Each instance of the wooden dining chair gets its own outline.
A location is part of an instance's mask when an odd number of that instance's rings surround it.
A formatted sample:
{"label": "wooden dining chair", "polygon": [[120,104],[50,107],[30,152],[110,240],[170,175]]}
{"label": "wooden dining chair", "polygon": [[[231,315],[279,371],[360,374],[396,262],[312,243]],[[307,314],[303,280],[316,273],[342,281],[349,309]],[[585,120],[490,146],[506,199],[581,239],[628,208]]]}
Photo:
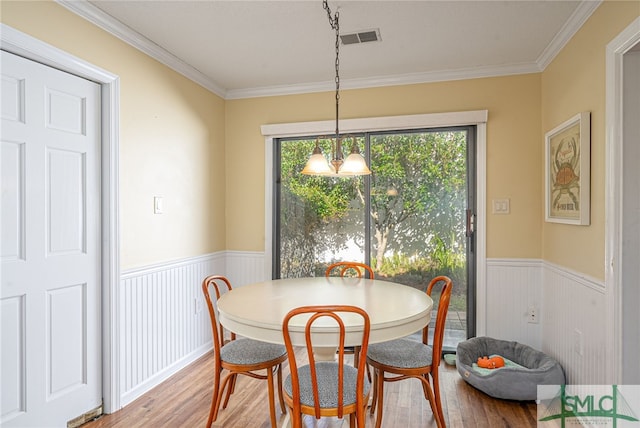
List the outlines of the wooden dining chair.
{"label": "wooden dining chair", "polygon": [[[277,426],[275,412],[273,375],[277,373],[278,393],[282,412],[286,413],[282,392],[282,363],[287,359],[287,353],[284,346],[262,342],[250,339],[237,339],[234,333],[227,334],[226,330],[217,320],[214,304],[223,293],[232,291],[231,283],[226,277],[217,275],[206,276],[202,283],[202,288],[210,315],[213,338],[214,360],[214,386],[209,416],[206,427],[210,428],[212,424],[217,418],[222,398],[226,387],[226,395],[221,408],[225,409],[231,395],[234,391],[238,374],[258,379],[267,380],[268,386],[270,420],[272,428]],[[228,370],[227,375],[221,380],[223,370]],[[267,374],[261,374],[264,369]]]}
{"label": "wooden dining chair", "polygon": [[[368,265],[363,263],[350,261],[341,261],[329,265],[325,271],[325,277],[329,277],[337,274],[341,277],[350,276],[354,276],[360,278],[367,274],[369,279],[373,279],[375,278],[373,269]],[[345,353],[354,355],[354,366],[357,366],[359,361],[359,353],[357,347],[346,347]],[[369,380],[370,376],[368,376]]]}
{"label": "wooden dining chair", "polygon": [[[428,286],[426,293],[430,296],[435,285],[442,283],[438,305],[432,346],[428,346],[428,339],[429,325],[425,326],[422,332],[422,342],[406,338],[370,345],[366,362],[374,369],[374,389],[371,411],[373,415],[377,406],[376,428],[380,428],[383,414],[384,382],[393,382],[411,378],[416,378],[421,381],[425,397],[429,401],[436,423],[438,427],[446,427],[441,402],[438,374],[441,357],[446,318],[453,284],[450,278],[445,276],[439,276],[432,279]],[[385,373],[393,375],[385,378]],[[433,381],[433,389],[430,385]]]}
{"label": "wooden dining chair", "polygon": [[[368,403],[371,385],[364,375],[370,328],[369,314],[359,307],[344,305],[330,305],[328,306],[306,306],[291,310],[284,318],[282,328],[291,374],[285,379],[283,392],[289,411],[293,428],[302,428],[302,418],[304,414],[313,416],[317,419],[328,416],[341,418],[345,415],[349,415],[350,428],[364,428],[366,407]],[[314,324],[326,325],[325,318],[331,318],[339,328],[338,343],[338,356],[336,361],[316,361],[313,350],[313,337],[312,328]],[[362,338],[359,346],[363,356],[357,368],[345,363],[344,345],[345,341],[345,327],[343,319],[352,313],[362,317]],[[291,319],[298,316],[307,316],[304,333],[309,364],[298,367],[290,333]]]}
{"label": "wooden dining chair", "polygon": [[328,266],[325,272],[325,276],[328,277],[337,274],[342,277],[354,275],[358,277],[362,277],[366,274],[368,274],[368,278],[374,279],[374,272],[372,268],[368,265],[363,263],[350,261],[341,261],[332,264]]}

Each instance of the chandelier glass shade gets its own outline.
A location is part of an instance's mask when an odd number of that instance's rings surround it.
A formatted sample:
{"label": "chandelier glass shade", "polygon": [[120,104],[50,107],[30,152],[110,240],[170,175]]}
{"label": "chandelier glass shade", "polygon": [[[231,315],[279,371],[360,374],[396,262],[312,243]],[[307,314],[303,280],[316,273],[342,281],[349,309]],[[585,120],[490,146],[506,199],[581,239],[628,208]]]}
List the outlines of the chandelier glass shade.
{"label": "chandelier glass shade", "polygon": [[323,176],[346,177],[371,174],[364,157],[361,154],[355,138],[352,138],[350,154],[344,159],[342,148],[342,144],[345,140],[341,137],[331,137],[332,153],[331,162],[324,156],[317,140],[313,151],[304,168],[301,173],[306,175]]}
{"label": "chandelier glass shade", "polygon": [[322,153],[317,140],[316,141],[316,145],[310,157],[301,173],[307,175],[329,175],[334,173],[329,164],[327,160]]}

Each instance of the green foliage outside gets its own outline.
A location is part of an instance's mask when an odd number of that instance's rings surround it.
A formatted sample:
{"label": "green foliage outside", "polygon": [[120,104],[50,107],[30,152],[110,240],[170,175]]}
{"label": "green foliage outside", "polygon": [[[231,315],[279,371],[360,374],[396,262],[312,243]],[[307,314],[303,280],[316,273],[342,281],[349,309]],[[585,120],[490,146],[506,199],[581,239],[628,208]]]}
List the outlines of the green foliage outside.
{"label": "green foliage outside", "polygon": [[[364,177],[344,178],[312,177],[299,174],[315,144],[315,140],[283,141],[281,153],[280,199],[280,262],[281,277],[321,276],[333,255],[357,246],[360,254],[364,254],[365,238],[365,215],[369,215],[371,222],[371,262],[378,278],[384,278],[425,290],[430,279],[438,275],[448,275],[454,280],[454,295],[451,306],[455,310],[466,310],[466,240],[464,226],[467,193],[466,184],[466,132],[456,131],[375,134],[370,136],[370,190],[367,195]],[[331,152],[330,140],[322,139],[318,143],[327,157]],[[356,141],[364,150],[364,140],[359,136]],[[369,213],[364,213],[367,201],[370,205]]]}

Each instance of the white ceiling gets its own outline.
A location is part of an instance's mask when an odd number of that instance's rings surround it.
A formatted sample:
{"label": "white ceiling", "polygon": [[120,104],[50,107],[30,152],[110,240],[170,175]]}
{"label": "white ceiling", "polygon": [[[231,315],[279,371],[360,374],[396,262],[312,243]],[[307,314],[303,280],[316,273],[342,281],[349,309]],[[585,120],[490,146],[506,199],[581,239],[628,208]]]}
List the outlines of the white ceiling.
{"label": "white ceiling", "polygon": [[[250,1],[246,0],[137,0],[57,0],[63,5],[151,55],[226,99],[327,90],[334,89],[335,33],[331,28],[321,0]],[[341,88],[367,87],[536,72],[542,71],[599,4],[599,0],[574,1],[566,0],[499,0],[445,1],[428,0],[396,1],[329,0],[332,12],[339,10],[340,34],[379,28],[382,41],[340,47]]]}

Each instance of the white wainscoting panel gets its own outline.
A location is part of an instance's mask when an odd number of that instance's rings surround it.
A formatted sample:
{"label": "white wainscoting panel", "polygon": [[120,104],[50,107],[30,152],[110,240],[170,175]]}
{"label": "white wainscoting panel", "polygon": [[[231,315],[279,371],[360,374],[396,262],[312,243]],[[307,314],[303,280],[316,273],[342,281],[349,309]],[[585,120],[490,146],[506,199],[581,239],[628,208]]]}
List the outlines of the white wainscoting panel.
{"label": "white wainscoting panel", "polygon": [[[210,323],[200,287],[202,279],[207,275],[215,273],[226,275],[235,288],[265,279],[265,257],[263,252],[226,251],[179,261],[160,264],[123,272],[120,283],[121,327],[121,405],[126,405],[209,351],[211,347]],[[605,359],[605,297],[603,284],[599,282],[568,270],[536,259],[488,259],[486,308],[478,308],[478,313],[486,313],[486,336],[507,340],[514,340],[544,351],[558,360],[564,367],[569,384],[606,384],[604,365]],[[528,316],[531,306],[538,312],[539,323],[530,323]]]}
{"label": "white wainscoting panel", "polygon": [[[542,273],[542,261],[535,259],[487,259],[486,304],[486,335],[497,339],[517,341],[528,345],[536,349],[542,349],[542,326],[541,321],[544,311],[541,283]],[[539,323],[529,323],[528,316],[530,307],[538,312]],[[479,314],[483,308],[478,308]]]}
{"label": "white wainscoting panel", "polygon": [[580,274],[549,263],[545,263],[542,283],[545,309],[542,319],[543,351],[557,359],[564,368],[568,384],[608,384],[606,364],[611,364],[607,361],[606,336],[614,332],[606,332],[606,308],[605,289],[603,283]]}
{"label": "white wainscoting panel", "polygon": [[270,279],[265,277],[265,256],[264,252],[232,251],[226,251],[226,269],[227,275],[233,287],[236,287]]}
{"label": "white wainscoting panel", "polygon": [[121,324],[121,376],[120,381],[121,405],[124,406],[134,400],[210,350],[211,346],[211,332],[209,316],[201,289],[201,280],[209,274],[225,274],[225,253],[212,254],[125,271],[121,276],[120,286]]}
{"label": "white wainscoting panel", "polygon": [[[563,367],[569,384],[607,384],[606,357],[606,340],[607,335],[606,326],[605,288],[602,282],[562,267],[538,260],[518,259],[488,259],[487,264],[486,329],[488,336],[506,340],[515,340],[541,350],[558,360]],[[532,306],[538,310],[539,324],[528,323],[528,310]]]}

